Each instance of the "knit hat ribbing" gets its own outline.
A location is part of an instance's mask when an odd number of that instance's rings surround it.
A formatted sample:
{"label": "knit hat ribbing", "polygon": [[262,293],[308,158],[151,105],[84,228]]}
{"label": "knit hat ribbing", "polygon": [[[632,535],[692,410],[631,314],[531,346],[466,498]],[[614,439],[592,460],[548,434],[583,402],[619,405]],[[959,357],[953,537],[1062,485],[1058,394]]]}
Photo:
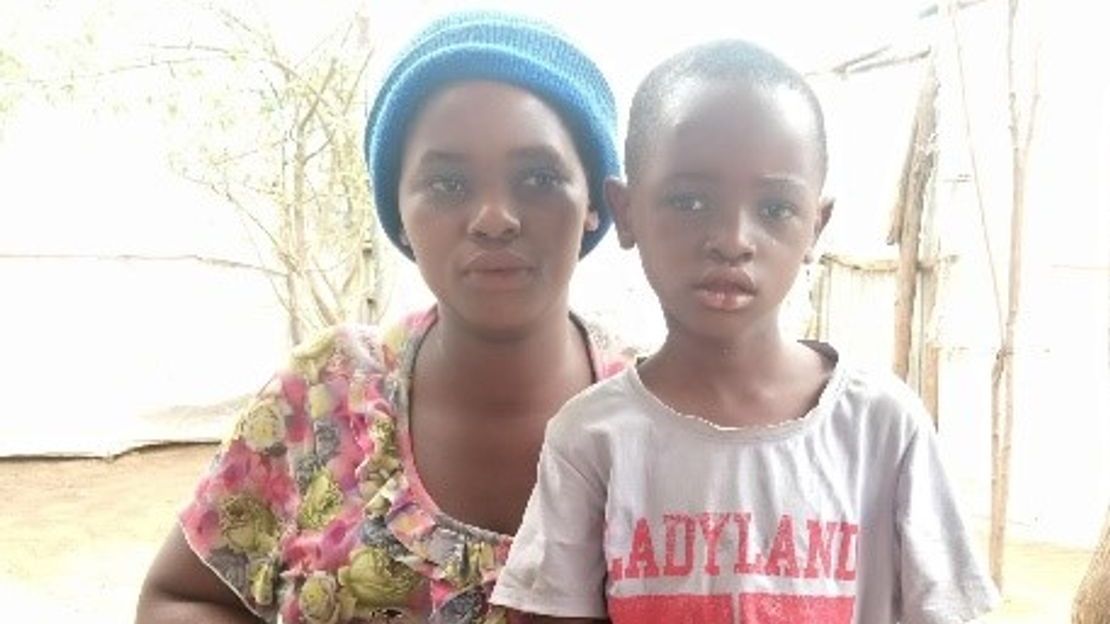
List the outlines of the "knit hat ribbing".
{"label": "knit hat ribbing", "polygon": [[612,221],[601,190],[605,177],[619,175],[620,167],[615,144],[616,109],[609,85],[593,61],[550,25],[517,15],[487,11],[465,11],[440,18],[421,31],[396,58],[378,92],[366,126],[365,149],[380,223],[394,244],[411,258],[411,250],[401,244],[398,187],[404,143],[412,120],[430,94],[450,83],[466,80],[492,80],[517,86],[536,94],[558,112],[574,138],[589,179],[591,206],[599,212],[599,228],[583,235],[581,255],[588,253],[606,233]]}

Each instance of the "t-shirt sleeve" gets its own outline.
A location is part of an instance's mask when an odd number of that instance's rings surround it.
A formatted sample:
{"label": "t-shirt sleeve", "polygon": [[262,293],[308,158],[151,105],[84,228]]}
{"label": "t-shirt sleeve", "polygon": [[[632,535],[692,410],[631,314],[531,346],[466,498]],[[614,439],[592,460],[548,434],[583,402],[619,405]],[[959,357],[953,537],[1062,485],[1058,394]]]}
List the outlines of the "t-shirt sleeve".
{"label": "t-shirt sleeve", "polygon": [[997,592],[974,554],[970,538],[961,516],[940,459],[936,438],[928,424],[922,424],[912,437],[904,456],[899,477],[897,494],[900,571],[901,621],[907,624],[952,624],[969,622],[991,610],[998,601]]}
{"label": "t-shirt sleeve", "polygon": [[556,428],[550,427],[539,461],[537,480],[507,562],[499,577],[491,599],[493,603],[527,613],[561,617],[605,618],[605,566],[603,548],[605,497],[603,484],[584,473],[561,448],[567,448]]}
{"label": "t-shirt sleeve", "polygon": [[333,353],[340,331],[336,328],[297,348],[288,367],[275,375],[238,415],[233,430],[224,442],[179,517],[179,524],[192,550],[256,615],[269,622],[276,621],[279,575],[282,568],[282,543],[296,531],[302,510],[295,469],[291,464],[291,451],[309,440],[311,413],[327,407],[323,395],[310,385]]}

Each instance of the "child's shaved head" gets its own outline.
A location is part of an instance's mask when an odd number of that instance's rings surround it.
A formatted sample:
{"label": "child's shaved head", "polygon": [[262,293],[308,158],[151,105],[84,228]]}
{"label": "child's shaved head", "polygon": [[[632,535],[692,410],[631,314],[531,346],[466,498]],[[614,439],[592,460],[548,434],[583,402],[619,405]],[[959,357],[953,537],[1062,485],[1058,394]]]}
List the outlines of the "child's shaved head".
{"label": "child's shaved head", "polygon": [[827,152],[823,113],[816,96],[801,74],[772,54],[746,41],[730,39],[706,43],[689,48],[668,59],[654,69],[638,87],[632,102],[628,132],[625,144],[625,168],[630,181],[635,181],[649,152],[652,136],[659,131],[659,124],[663,122],[668,100],[679,92],[678,85],[692,81],[733,83],[771,89],[783,87],[801,94],[813,114],[814,141],[822,181],[827,169]]}

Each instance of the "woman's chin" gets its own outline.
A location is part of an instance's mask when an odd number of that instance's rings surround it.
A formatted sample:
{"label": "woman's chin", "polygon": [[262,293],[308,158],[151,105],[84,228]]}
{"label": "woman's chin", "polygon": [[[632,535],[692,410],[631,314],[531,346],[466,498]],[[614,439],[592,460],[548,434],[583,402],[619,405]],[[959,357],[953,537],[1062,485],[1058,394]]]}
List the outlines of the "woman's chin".
{"label": "woman's chin", "polygon": [[453,314],[471,331],[488,339],[501,340],[515,340],[526,336],[531,332],[542,326],[545,321],[557,318],[564,319],[568,312],[565,300],[553,300],[549,298],[511,296],[507,293],[487,294],[483,297],[470,300],[459,306],[449,306]]}

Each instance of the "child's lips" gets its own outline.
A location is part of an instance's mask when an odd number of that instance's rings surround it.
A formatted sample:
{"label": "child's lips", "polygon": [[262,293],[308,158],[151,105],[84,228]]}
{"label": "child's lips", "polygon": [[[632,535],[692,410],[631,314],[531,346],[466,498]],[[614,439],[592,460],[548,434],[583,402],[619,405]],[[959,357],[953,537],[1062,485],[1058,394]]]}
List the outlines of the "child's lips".
{"label": "child's lips", "polygon": [[753,280],[746,272],[735,271],[718,271],[709,273],[695,284],[695,295],[702,304],[710,309],[722,311],[734,311],[743,307],[755,294],[756,289]]}

